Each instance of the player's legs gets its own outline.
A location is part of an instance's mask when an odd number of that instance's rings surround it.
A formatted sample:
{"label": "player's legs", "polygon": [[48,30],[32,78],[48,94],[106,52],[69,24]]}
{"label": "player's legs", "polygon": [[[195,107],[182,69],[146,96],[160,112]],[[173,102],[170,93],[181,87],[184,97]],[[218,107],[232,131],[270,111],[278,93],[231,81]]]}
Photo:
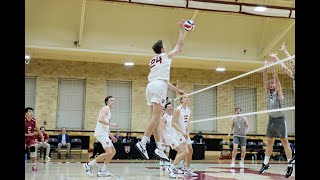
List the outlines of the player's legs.
{"label": "player's legs", "polygon": [[32,172],[36,172],[37,171],[36,162],[37,154],[35,146],[35,145],[34,141],[32,144],[32,141],[28,147],[30,152],[30,156],[32,164]]}
{"label": "player's legs", "polygon": [[184,175],[186,176],[190,176],[194,177],[199,176],[195,173],[193,173],[190,167],[191,162],[193,153],[193,150],[190,138],[189,141],[187,139],[186,145],[188,149],[188,153],[186,157],[185,158],[185,170]]}
{"label": "player's legs", "polygon": [[[169,177],[174,178],[176,178],[176,173],[177,175],[178,171],[177,167],[179,163],[188,153],[188,149],[185,143],[185,142],[179,144],[179,142],[175,139],[177,138],[171,137],[172,138],[168,139],[168,144],[170,144],[171,148],[172,148],[177,151],[177,152],[176,156],[174,160],[170,166],[166,168],[166,172],[168,173]],[[183,173],[183,172],[184,171],[180,172]]]}
{"label": "player's legs", "polygon": [[192,158],[193,151],[192,144],[186,144],[186,145],[188,149],[188,153],[186,157],[185,158],[185,164],[186,168],[190,168],[190,166]]}
{"label": "player's legs", "polygon": [[235,166],[235,160],[237,153],[238,148],[239,140],[237,136],[234,136],[233,139],[233,148],[232,155],[232,159],[231,163],[230,168],[234,168]]}
{"label": "player's legs", "polygon": [[262,165],[262,167],[259,172],[259,174],[261,174],[265,172],[266,170],[270,168],[269,162],[271,154],[272,154],[274,141],[275,141],[275,138],[271,137],[267,137],[266,149],[265,154],[264,161]]}
{"label": "player's legs", "polygon": [[285,117],[283,115],[282,117],[278,117],[274,123],[274,127],[277,134],[277,137],[279,137],[286,154],[287,159],[288,163],[288,167],[287,168],[285,177],[287,178],[290,177],[293,171],[293,166],[291,162],[290,164],[292,157],[292,151],[290,147],[290,145],[288,141],[287,129]]}
{"label": "player's legs", "polygon": [[[265,160],[266,160],[266,157],[270,158],[271,155],[273,150],[273,146],[275,139],[276,138],[268,138],[267,136],[267,141],[265,155]],[[270,163],[269,162],[269,158],[267,161],[266,161],[263,162],[266,164]]]}
{"label": "player's legs", "polygon": [[[108,147],[104,148],[105,151],[106,152],[102,154],[97,157],[96,160],[97,162],[101,162],[99,157],[102,155],[102,156],[101,160],[103,161],[102,157],[103,158],[105,158],[104,161],[103,167],[102,167],[100,171],[99,170],[97,175],[100,177],[104,177],[111,176],[110,172],[106,170],[107,166],[116,153],[116,151],[114,147],[115,146],[110,146],[112,147]],[[104,157],[103,154],[106,154]]]}
{"label": "player's legs", "polygon": [[[88,163],[83,164],[83,167],[88,175],[92,176],[92,167],[99,162],[105,162],[103,168],[104,172],[100,172],[100,175],[98,172],[98,176],[110,176],[110,173],[109,173],[105,170],[107,165],[106,163],[109,163],[115,153],[115,148],[113,151],[112,146],[114,149],[112,142],[107,134],[102,134],[104,135],[96,136],[96,138],[101,144],[105,151],[105,152],[99,155],[99,156]],[[112,156],[111,158],[109,157]]]}
{"label": "player's legs", "polygon": [[[148,121],[146,129],[144,133],[144,137],[145,136],[149,138],[151,138],[150,137],[153,131],[154,134],[154,137],[156,142],[160,142],[160,134],[158,126],[160,122],[159,123],[163,107],[159,104],[155,103],[152,103],[152,110],[149,112],[152,112],[151,120],[149,121]],[[143,144],[145,143],[143,142],[142,142]]]}
{"label": "player's legs", "polygon": [[186,144],[187,143],[183,143],[178,146],[173,149],[177,151],[177,153],[175,159],[172,164],[175,168],[179,163],[179,162],[185,158],[189,153],[189,150]]}
{"label": "player's legs", "polygon": [[165,149],[165,153],[167,157],[169,157],[170,162],[165,161],[164,164],[166,166],[167,166],[171,165],[171,161],[172,161],[169,156],[170,154],[170,146],[166,146]]}
{"label": "player's legs", "polygon": [[241,149],[241,161],[239,162],[240,166],[240,168],[244,168],[244,161],[246,154],[246,146],[243,146],[242,144]]}
{"label": "player's legs", "polygon": [[157,147],[155,151],[155,155],[159,158],[166,161],[169,161],[169,159],[165,154],[163,151],[164,149],[161,145],[159,127],[162,110],[165,104],[166,95],[167,89],[167,83],[161,80],[156,80],[158,81],[153,81],[148,84],[147,87],[146,92],[147,104],[153,108],[151,110],[150,108],[150,113],[152,112],[151,120],[148,122],[143,136],[140,142],[137,142],[135,146],[140,153],[144,159],[149,159],[148,152],[147,154],[146,148],[146,144],[150,137],[153,131]]}
{"label": "player's legs", "polygon": [[247,146],[246,142],[246,138],[244,137],[239,137],[240,142],[239,143],[240,147],[241,145],[241,161],[239,162],[240,168],[244,168],[244,161],[246,154],[246,144]]}
{"label": "player's legs", "polygon": [[264,161],[262,165],[262,167],[259,172],[259,174],[261,174],[265,172],[266,170],[270,168],[269,161],[271,155],[273,150],[273,146],[275,139],[277,136],[278,135],[277,131],[276,127],[277,128],[275,123],[276,123],[278,119],[277,118],[273,118],[269,116],[269,122],[268,122],[266,135],[267,137],[267,141],[265,154]]}

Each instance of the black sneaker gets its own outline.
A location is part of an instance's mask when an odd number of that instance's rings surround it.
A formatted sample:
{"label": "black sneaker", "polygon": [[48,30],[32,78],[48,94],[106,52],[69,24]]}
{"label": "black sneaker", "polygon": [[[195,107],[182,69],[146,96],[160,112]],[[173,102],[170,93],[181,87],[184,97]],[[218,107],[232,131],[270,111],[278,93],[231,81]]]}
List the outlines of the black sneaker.
{"label": "black sneaker", "polygon": [[286,172],[285,177],[288,178],[290,177],[293,171],[293,167],[292,166],[288,166]]}
{"label": "black sneaker", "polygon": [[259,174],[263,174],[266,170],[270,168],[270,165],[268,164],[262,164],[262,168],[260,169]]}
{"label": "black sneaker", "polygon": [[287,163],[292,164],[296,163],[295,162],[295,156]]}

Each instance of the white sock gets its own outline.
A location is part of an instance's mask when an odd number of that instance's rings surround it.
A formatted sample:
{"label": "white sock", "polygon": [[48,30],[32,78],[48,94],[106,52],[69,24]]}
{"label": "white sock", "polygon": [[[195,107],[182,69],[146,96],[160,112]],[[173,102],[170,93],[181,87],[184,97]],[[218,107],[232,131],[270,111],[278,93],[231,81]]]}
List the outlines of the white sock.
{"label": "white sock", "polygon": [[161,142],[156,142],[156,146],[159,150],[163,150],[165,148],[161,146]]}
{"label": "white sock", "polygon": [[244,158],[241,158],[241,162],[244,163]]}
{"label": "white sock", "polygon": [[232,162],[230,163],[234,164],[235,162],[235,158],[232,158]]}
{"label": "white sock", "polygon": [[36,166],[36,163],[32,163],[32,166]]}
{"label": "white sock", "polygon": [[269,163],[269,161],[270,157],[266,156],[265,155],[264,162],[265,165]]}
{"label": "white sock", "polygon": [[101,171],[106,171],[107,165],[104,163],[102,168]]}
{"label": "white sock", "polygon": [[147,136],[143,136],[141,140],[141,142],[143,145],[147,145],[146,144],[148,140],[148,137]]}
{"label": "white sock", "polygon": [[97,163],[95,159],[91,161],[87,164],[90,166],[92,166],[96,164]]}
{"label": "white sock", "polygon": [[290,163],[288,162],[292,159],[287,159],[288,163],[288,166],[290,167],[294,166]]}

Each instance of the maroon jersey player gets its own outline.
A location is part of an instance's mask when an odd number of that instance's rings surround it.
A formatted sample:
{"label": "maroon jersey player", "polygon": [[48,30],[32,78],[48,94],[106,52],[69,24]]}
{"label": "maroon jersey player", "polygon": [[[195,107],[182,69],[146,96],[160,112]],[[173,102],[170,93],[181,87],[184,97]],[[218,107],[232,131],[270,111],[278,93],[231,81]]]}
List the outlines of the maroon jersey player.
{"label": "maroon jersey player", "polygon": [[30,152],[30,155],[32,163],[32,171],[35,172],[37,171],[36,164],[36,159],[37,153],[35,150],[35,149],[34,130],[36,129],[41,138],[41,142],[45,141],[44,140],[44,138],[37,125],[36,121],[33,117],[33,110],[31,107],[27,107],[26,109],[25,107],[25,147],[29,147],[28,148]]}

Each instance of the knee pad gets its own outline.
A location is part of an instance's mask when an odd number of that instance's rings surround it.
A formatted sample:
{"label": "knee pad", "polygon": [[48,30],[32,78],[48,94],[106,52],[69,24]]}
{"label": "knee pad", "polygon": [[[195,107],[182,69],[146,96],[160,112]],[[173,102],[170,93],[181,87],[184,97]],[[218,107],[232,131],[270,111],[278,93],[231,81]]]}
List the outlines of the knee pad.
{"label": "knee pad", "polygon": [[35,151],[35,146],[32,146],[29,148],[30,152],[30,157],[36,157],[37,155],[37,153]]}

